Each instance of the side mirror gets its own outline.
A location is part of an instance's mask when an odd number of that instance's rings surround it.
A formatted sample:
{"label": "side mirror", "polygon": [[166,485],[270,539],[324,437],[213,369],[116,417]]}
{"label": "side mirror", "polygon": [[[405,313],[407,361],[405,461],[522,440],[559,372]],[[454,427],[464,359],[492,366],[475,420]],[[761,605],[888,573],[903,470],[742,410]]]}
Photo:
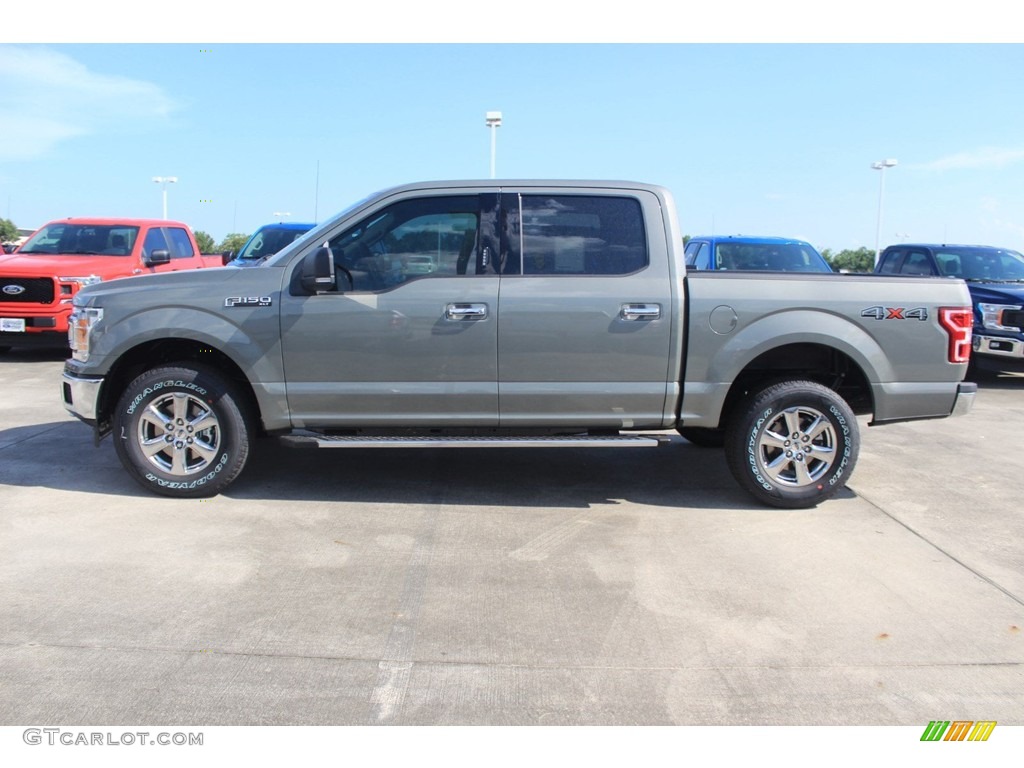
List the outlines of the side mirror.
{"label": "side mirror", "polygon": [[151,267],[169,264],[171,260],[171,256],[169,250],[163,249],[153,250],[148,256],[143,257],[143,262],[145,266]]}
{"label": "side mirror", "polygon": [[323,246],[304,257],[301,268],[301,284],[304,290],[311,294],[337,291],[333,254],[328,246]]}
{"label": "side mirror", "polygon": [[232,261],[234,257],[234,253],[229,250],[225,250],[221,255],[223,265],[227,265]]}

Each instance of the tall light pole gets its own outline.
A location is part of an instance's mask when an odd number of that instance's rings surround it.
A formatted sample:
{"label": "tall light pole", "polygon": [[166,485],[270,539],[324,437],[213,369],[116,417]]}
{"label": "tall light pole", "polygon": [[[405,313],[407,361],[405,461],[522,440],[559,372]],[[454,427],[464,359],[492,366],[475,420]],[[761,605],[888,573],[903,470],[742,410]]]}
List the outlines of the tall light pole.
{"label": "tall light pole", "polygon": [[876,229],[875,265],[877,266],[880,255],[880,233],[882,222],[882,217],[884,193],[884,181],[886,168],[890,168],[896,166],[898,161],[895,159],[886,159],[886,160],[875,162],[871,164],[871,168],[880,171],[880,185]]}
{"label": "tall light pole", "polygon": [[289,212],[282,212],[274,211],[273,216],[279,219],[283,220],[284,217],[290,217],[292,214]]}
{"label": "tall light pole", "polygon": [[496,172],[496,129],[502,125],[502,113],[499,111],[488,111],[485,116],[485,123],[491,130],[490,174],[490,178],[495,178]]}
{"label": "tall light pole", "polygon": [[162,198],[163,206],[162,210],[163,214],[162,217],[165,221],[168,217],[167,204],[167,183],[176,183],[179,178],[171,176],[164,177],[158,176],[154,176],[151,180],[155,183],[162,184]]}

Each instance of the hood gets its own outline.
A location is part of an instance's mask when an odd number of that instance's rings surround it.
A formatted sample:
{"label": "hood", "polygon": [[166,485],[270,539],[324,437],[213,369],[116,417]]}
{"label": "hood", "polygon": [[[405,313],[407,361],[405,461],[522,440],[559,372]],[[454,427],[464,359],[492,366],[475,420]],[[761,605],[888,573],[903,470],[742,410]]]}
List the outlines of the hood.
{"label": "hood", "polygon": [[974,282],[968,281],[967,283],[972,299],[975,303],[1018,304],[1024,303],[1024,283],[1006,283]]}
{"label": "hood", "polygon": [[227,263],[226,266],[232,267],[247,268],[259,267],[265,262],[266,258],[247,259],[237,258],[237,257]]}
{"label": "hood", "polygon": [[[140,275],[124,281],[116,280],[86,286],[76,294],[75,303],[80,306],[99,300],[103,302],[120,300],[119,296],[151,296],[150,300],[154,305],[178,302],[188,304],[198,297],[212,296],[221,298],[236,294],[245,295],[280,289],[281,270],[243,270],[224,267],[211,268]],[[239,277],[246,274],[260,276],[257,280],[243,280],[238,287],[231,286]]]}
{"label": "hood", "polygon": [[[136,264],[132,256],[39,254],[22,254],[17,252],[0,259],[0,270],[5,276],[36,277],[82,276],[97,275],[105,280],[117,277],[126,276],[126,272],[134,272]],[[151,270],[145,269],[134,274],[140,274]]]}

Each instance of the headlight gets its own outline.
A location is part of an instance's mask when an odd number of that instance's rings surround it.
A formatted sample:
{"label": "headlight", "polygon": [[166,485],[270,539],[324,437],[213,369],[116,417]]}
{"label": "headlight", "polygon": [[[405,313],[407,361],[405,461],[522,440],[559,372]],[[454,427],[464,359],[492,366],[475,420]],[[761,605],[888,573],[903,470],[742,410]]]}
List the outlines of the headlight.
{"label": "headlight", "polygon": [[[102,282],[101,277],[94,274],[87,276],[58,276],[58,282],[63,283],[60,287],[60,293],[64,296],[69,296],[73,293],[87,286]],[[70,298],[62,298],[60,304],[67,304],[71,303]]]}
{"label": "headlight", "polygon": [[979,303],[978,306],[981,313],[983,326],[988,330],[992,330],[1008,332],[1018,332],[1019,328],[1015,326],[1003,325],[1003,311],[1021,310],[1023,306],[1017,305],[1005,305],[999,304]]}
{"label": "headlight", "polygon": [[80,288],[103,281],[101,277],[94,274],[87,276],[59,276],[57,281],[78,284]]}
{"label": "headlight", "polygon": [[103,308],[76,307],[69,318],[69,345],[72,351],[72,357],[80,362],[87,362],[89,355],[91,333],[97,324],[103,319]]}

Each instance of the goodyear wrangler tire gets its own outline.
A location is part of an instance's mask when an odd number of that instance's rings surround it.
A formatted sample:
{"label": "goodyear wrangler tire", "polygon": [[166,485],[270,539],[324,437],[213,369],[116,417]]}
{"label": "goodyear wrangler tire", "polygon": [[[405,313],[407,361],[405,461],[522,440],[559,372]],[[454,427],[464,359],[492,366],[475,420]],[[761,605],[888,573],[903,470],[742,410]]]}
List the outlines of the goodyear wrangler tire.
{"label": "goodyear wrangler tire", "polygon": [[142,486],[158,494],[181,498],[195,498],[215,495],[227,487],[244,468],[250,450],[251,434],[243,403],[229,382],[219,373],[211,369],[182,365],[157,368],[142,374],[129,384],[121,396],[114,415],[113,426],[117,454],[125,468]]}
{"label": "goodyear wrangler tire", "polygon": [[811,381],[785,381],[768,386],[740,405],[727,430],[725,449],[730,470],[741,485],[763,503],[782,508],[805,508],[814,506],[835,494],[844,486],[855,465],[859,449],[859,429],[854,414],[845,401],[831,389]]}

